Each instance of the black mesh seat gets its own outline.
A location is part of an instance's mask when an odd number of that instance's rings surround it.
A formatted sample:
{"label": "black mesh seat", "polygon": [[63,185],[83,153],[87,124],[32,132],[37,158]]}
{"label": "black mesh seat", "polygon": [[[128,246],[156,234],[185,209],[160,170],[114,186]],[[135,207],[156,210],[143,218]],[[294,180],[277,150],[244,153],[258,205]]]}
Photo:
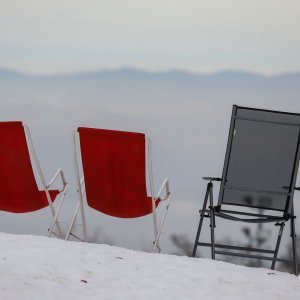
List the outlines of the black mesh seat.
{"label": "black mesh seat", "polygon": [[[299,163],[299,152],[300,114],[280,112],[233,106],[233,108],[222,178],[203,177],[208,182],[203,208],[200,212],[200,220],[193,252],[194,257],[198,246],[210,246],[213,260],[216,254],[230,255],[270,260],[272,264],[271,268],[274,269],[276,261],[288,261],[294,263],[295,275],[297,271],[297,267],[293,200]],[[275,251],[215,244],[214,238],[215,217],[224,218],[230,220],[251,223],[260,223],[273,222],[279,226],[279,233],[276,245]],[[287,221],[291,221],[291,232],[293,248],[293,260],[289,260],[277,258],[279,247],[284,226]],[[211,243],[200,243],[199,239],[204,217],[209,217],[211,222]],[[221,181],[217,206],[213,204],[213,181]],[[245,212],[245,208],[272,211],[268,215],[260,213]],[[226,252],[218,250],[220,248],[247,251],[247,253]],[[272,256],[250,255],[248,251],[272,254]],[[209,209],[207,207],[209,200]]]}

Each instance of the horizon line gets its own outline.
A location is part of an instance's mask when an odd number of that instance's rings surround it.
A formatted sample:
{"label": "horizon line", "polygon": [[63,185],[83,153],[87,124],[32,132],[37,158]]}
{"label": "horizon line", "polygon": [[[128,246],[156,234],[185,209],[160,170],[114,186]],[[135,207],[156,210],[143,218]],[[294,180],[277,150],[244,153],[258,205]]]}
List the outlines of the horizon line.
{"label": "horizon line", "polygon": [[269,78],[278,77],[289,75],[296,75],[300,74],[300,70],[290,70],[272,73],[272,74],[240,68],[221,68],[217,70],[211,71],[195,71],[182,68],[170,68],[165,70],[159,69],[154,70],[140,67],[128,66],[124,66],[107,68],[103,67],[92,69],[93,68],[69,71],[63,71],[33,72],[22,70],[22,68],[5,67],[0,66],[0,71],[5,71],[25,76],[39,77],[66,76],[72,76],[97,73],[104,73],[126,71],[131,71],[144,73],[148,74],[157,75],[172,73],[179,73],[196,76],[212,76],[225,73],[238,73]]}

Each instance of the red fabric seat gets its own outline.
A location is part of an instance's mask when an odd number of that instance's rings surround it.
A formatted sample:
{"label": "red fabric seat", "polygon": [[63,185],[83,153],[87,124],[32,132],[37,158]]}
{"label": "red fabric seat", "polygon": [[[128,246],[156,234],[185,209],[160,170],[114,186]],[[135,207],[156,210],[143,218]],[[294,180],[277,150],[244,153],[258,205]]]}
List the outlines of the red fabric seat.
{"label": "red fabric seat", "polygon": [[[32,212],[43,208],[49,205],[46,195],[44,191],[39,191],[33,172],[24,129],[22,122],[0,122],[0,210],[9,212],[18,213]],[[60,191],[57,190],[50,190],[50,196],[53,202]]]}
{"label": "red fabric seat", "polygon": [[[140,133],[136,133],[99,129],[87,128],[79,127],[78,131],[80,138],[80,144],[82,160],[86,191],[87,202],[89,206],[101,212],[111,216],[123,218],[130,218],[141,217],[152,213],[152,198],[147,196],[146,183],[146,164],[145,135]],[[156,199],[156,207],[159,203],[161,199]]]}

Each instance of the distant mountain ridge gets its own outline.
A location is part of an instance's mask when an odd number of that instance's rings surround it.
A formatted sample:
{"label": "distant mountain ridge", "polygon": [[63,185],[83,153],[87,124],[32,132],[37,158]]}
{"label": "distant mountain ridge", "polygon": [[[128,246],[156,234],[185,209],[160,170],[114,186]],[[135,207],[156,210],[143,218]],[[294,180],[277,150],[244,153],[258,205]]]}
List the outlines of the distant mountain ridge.
{"label": "distant mountain ridge", "polygon": [[112,70],[104,70],[52,75],[32,75],[6,69],[0,69],[0,102],[18,103],[22,98],[22,103],[38,103],[50,98],[52,103],[56,101],[67,103],[94,103],[125,104],[133,105],[146,103],[151,106],[155,103],[165,104],[176,103],[183,103],[188,106],[194,103],[205,103],[209,105],[228,105],[237,104],[245,106],[249,105],[260,107],[275,107],[279,109],[284,105],[289,109],[300,111],[300,73],[289,73],[273,76],[267,76],[248,72],[227,70],[210,74],[195,73],[178,70],[172,70],[164,72],[152,72],[131,68],[123,68]]}
{"label": "distant mountain ridge", "polygon": [[134,68],[127,67],[129,68],[107,69],[102,69],[94,71],[79,71],[62,74],[59,73],[55,74],[34,74],[34,75],[23,72],[5,68],[0,68],[0,77],[7,77],[11,78],[15,77],[40,78],[68,78],[97,77],[107,76],[128,77],[161,77],[184,78],[188,77],[193,78],[197,78],[201,79],[206,78],[219,78],[223,79],[227,78],[233,79],[242,78],[246,79],[251,78],[263,78],[267,79],[284,78],[300,78],[300,72],[289,72],[280,74],[272,75],[265,75],[258,73],[248,71],[230,70],[231,69],[208,73],[194,72],[182,70],[154,71],[150,71]]}

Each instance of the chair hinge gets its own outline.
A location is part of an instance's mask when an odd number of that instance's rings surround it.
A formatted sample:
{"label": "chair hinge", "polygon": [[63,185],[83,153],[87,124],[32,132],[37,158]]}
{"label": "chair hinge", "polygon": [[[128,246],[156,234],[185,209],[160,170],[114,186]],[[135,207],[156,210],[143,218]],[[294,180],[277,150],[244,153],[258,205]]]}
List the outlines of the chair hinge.
{"label": "chair hinge", "polygon": [[285,226],[285,222],[277,222],[276,221],[275,226]]}
{"label": "chair hinge", "polygon": [[286,213],[283,215],[283,219],[286,221],[287,221],[292,218],[294,218],[294,216],[290,215],[292,214]]}
{"label": "chair hinge", "polygon": [[220,212],[221,208],[221,205],[218,205],[214,207],[215,212]]}

